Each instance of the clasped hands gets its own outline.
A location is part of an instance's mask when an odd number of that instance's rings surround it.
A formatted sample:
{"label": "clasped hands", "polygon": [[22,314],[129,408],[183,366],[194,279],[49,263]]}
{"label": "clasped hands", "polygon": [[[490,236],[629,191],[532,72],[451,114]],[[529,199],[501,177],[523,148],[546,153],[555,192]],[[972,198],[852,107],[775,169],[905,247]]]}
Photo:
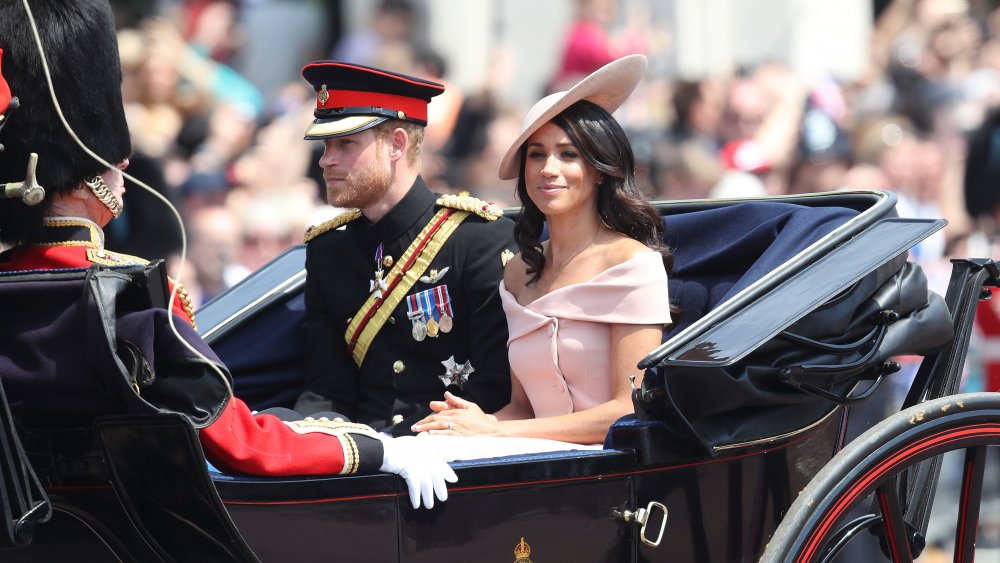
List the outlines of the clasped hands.
{"label": "clasped hands", "polygon": [[458,397],[449,392],[445,392],[443,401],[433,401],[429,403],[429,407],[434,413],[419,421],[411,427],[412,432],[440,435],[461,435],[494,436],[500,435],[500,423],[495,416],[484,413],[477,404]]}

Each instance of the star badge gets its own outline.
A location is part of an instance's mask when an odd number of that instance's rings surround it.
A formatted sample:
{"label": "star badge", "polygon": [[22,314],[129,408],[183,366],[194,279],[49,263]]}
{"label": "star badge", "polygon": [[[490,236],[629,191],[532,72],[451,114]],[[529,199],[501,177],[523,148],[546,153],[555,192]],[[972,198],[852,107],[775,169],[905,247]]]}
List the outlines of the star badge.
{"label": "star badge", "polygon": [[475,371],[468,360],[460,366],[456,361],[453,355],[448,359],[441,362],[447,371],[443,375],[438,376],[445,386],[454,385],[463,388],[468,379],[470,374]]}

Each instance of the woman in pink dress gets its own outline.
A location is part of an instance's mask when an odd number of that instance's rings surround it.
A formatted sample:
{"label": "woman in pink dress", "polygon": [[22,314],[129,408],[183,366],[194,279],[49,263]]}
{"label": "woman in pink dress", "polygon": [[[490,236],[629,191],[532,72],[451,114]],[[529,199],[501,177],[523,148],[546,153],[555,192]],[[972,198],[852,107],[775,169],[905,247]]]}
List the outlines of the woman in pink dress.
{"label": "woman in pink dress", "polygon": [[[610,114],[624,102],[644,74],[646,57],[632,54],[600,68],[568,91],[546,96],[527,113],[521,132],[500,163],[500,179],[517,179],[517,193],[524,206],[514,231],[522,252],[508,262],[500,292],[509,327],[508,347],[512,374],[511,403],[493,415],[487,415],[476,405],[447,393],[444,400],[429,404],[435,412],[415,425],[413,431],[436,434],[543,438],[581,444],[601,443],[614,420],[633,412],[630,387],[641,384],[642,373],[635,365],[660,343],[663,327],[671,321],[667,284],[672,255],[663,247],[660,216],[635,185],[633,152],[622,128]],[[548,226],[549,240],[540,241],[544,224]]]}

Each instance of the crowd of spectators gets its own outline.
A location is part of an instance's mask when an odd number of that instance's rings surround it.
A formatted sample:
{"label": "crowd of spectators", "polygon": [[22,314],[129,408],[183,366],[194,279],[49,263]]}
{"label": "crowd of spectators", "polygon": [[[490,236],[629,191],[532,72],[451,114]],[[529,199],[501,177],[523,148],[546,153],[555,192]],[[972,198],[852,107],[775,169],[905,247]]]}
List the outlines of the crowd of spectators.
{"label": "crowd of spectators", "polygon": [[[1000,13],[989,0],[894,0],[873,2],[870,56],[867,70],[848,80],[831,76],[806,79],[774,60],[704,76],[680,77],[669,70],[675,44],[669,26],[650,18],[639,1],[577,0],[575,18],[567,24],[562,51],[552,54],[552,75],[544,89],[561,89],[610,60],[627,53],[642,52],[650,58],[650,75],[617,115],[630,135],[639,163],[642,186],[651,199],[672,199],[802,193],[850,188],[894,190],[901,216],[946,217],[950,225],[914,251],[941,292],[947,282],[947,257],[958,255],[992,256],[999,196],[993,195],[1000,172],[1000,116]],[[182,280],[201,304],[301,239],[306,227],[336,213],[324,203],[321,174],[316,165],[319,147],[301,140],[315,97],[297,73],[303,62],[330,57],[445,81],[448,93],[431,103],[423,172],[437,192],[467,191],[505,206],[516,206],[513,185],[495,179],[499,156],[516,133],[524,110],[503,98],[519,63],[501,48],[485,63],[490,70],[480,87],[464,91],[448,82],[447,56],[418,40],[419,10],[407,0],[380,0],[366,25],[336,30],[337,16],[325,2],[269,0],[117,0],[127,113],[136,154],[130,170],[178,205],[190,236],[190,262]],[[108,247],[145,256],[174,256],[181,238],[158,202],[136,189],[129,189],[125,216],[110,226]]]}

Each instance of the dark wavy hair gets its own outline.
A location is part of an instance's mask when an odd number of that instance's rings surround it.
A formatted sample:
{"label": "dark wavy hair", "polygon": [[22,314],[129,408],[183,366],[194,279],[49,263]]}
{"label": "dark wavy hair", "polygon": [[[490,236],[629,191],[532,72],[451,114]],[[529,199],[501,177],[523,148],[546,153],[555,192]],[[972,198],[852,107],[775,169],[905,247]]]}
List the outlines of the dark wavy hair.
{"label": "dark wavy hair", "polygon": [[[660,214],[646,199],[635,183],[635,160],[630,143],[619,123],[603,108],[584,99],[575,103],[552,119],[567,135],[587,163],[594,167],[602,178],[598,185],[597,210],[603,222],[615,231],[636,240],[657,251],[663,256],[664,267],[668,274],[672,273],[673,255],[663,242],[663,225]],[[523,206],[515,225],[514,234],[530,277],[527,284],[535,283],[546,265],[540,239],[545,217],[528,195],[524,172],[527,147],[526,142],[520,149],[521,164],[517,184],[517,194]]]}

